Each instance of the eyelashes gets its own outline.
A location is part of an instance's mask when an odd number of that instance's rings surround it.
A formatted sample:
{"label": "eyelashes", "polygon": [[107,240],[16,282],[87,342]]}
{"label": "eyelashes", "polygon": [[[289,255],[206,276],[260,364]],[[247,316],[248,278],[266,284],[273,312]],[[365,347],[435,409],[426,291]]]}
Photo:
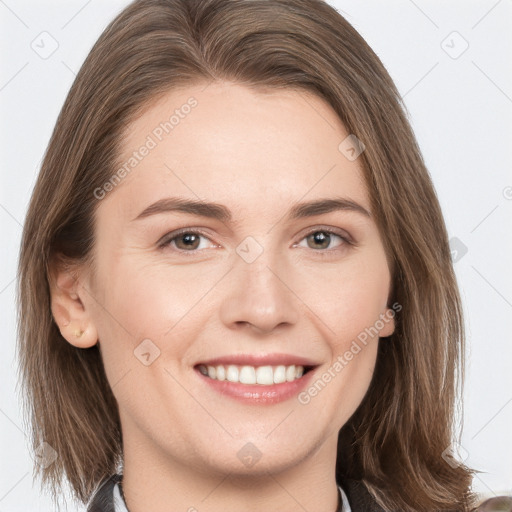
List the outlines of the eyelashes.
{"label": "eyelashes", "polygon": [[[318,227],[308,231],[294,246],[309,249],[313,252],[322,255],[332,254],[347,249],[347,247],[355,245],[355,243],[348,233],[344,231],[325,227]],[[209,236],[204,232],[199,229],[193,228],[184,228],[167,234],[158,242],[158,247],[163,250],[169,250],[181,255],[183,254],[187,257],[197,255],[207,248],[201,239],[204,239],[212,243],[214,247],[220,247],[212,242]],[[339,239],[339,243],[333,247],[331,247],[336,240]],[[301,241],[305,241],[305,245],[298,245]],[[314,247],[315,243],[321,246],[317,248]],[[182,244],[184,248],[180,248],[177,244]]]}
{"label": "eyelashes", "polygon": [[[301,240],[305,240],[307,245],[308,239],[312,238],[313,242],[322,243],[327,241],[328,246],[335,236],[336,237],[341,240],[341,243],[333,248],[329,249],[323,248],[314,248],[307,246],[306,247],[316,252],[321,251],[319,252],[331,251],[335,250],[339,247],[343,247],[348,244],[348,245],[352,245],[352,241],[349,239],[348,235],[342,234],[336,230],[325,228],[318,229],[318,228],[308,232]],[[326,235],[328,236],[322,236],[318,238],[314,236],[319,234]]]}
{"label": "eyelashes", "polygon": [[195,253],[199,252],[197,247],[191,247],[195,250],[181,249],[174,249],[172,244],[177,240],[181,239],[185,239],[185,234],[188,241],[193,243],[193,242],[200,237],[202,237],[211,242],[210,238],[204,233],[199,230],[187,228],[165,235],[161,242],[159,244],[159,248],[170,248],[175,251],[182,253]]}

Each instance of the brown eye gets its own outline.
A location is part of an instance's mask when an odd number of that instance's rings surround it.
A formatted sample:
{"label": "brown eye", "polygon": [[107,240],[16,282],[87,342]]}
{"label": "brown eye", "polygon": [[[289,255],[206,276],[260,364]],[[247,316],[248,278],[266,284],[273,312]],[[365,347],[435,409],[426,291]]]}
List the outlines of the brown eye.
{"label": "brown eye", "polygon": [[183,229],[181,231],[170,233],[164,237],[158,244],[159,248],[174,250],[175,252],[190,253],[199,253],[203,248],[208,248],[208,242],[212,241],[205,235],[198,231],[193,231],[189,229]]}
{"label": "brown eye", "polygon": [[[326,252],[330,250],[335,250],[339,247],[351,243],[349,239],[341,234],[325,229],[318,229],[308,234],[303,240],[306,240],[307,246],[308,248],[322,252]],[[336,245],[332,245],[336,239],[341,240]]]}
{"label": "brown eye", "polygon": [[191,233],[184,233],[177,236],[171,240],[174,240],[178,249],[188,250],[193,249],[197,249],[199,245],[201,236],[196,233],[189,232]]}
{"label": "brown eye", "polygon": [[331,234],[327,233],[323,231],[318,231],[314,233],[307,236],[307,240],[310,242],[309,247],[315,249],[327,249],[331,241]]}

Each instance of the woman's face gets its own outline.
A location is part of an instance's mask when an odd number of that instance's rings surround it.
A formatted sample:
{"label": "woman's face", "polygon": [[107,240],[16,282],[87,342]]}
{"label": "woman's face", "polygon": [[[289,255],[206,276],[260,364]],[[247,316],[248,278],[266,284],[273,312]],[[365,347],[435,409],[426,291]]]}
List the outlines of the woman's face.
{"label": "woman's face", "polygon": [[[333,110],[317,96],[288,89],[264,93],[231,83],[221,82],[170,91],[130,125],[123,139],[119,168],[125,168],[98,196],[94,276],[84,277],[82,297],[90,328],[96,330],[107,376],[118,403],[125,447],[125,462],[157,461],[209,473],[253,473],[290,468],[307,459],[334,461],[338,431],[360,404],[373,375],[379,336],[388,336],[393,330],[393,321],[387,309],[390,275],[383,245],[370,210],[370,202],[356,149],[351,150],[348,134]],[[183,206],[188,201],[202,203],[196,207]]]}

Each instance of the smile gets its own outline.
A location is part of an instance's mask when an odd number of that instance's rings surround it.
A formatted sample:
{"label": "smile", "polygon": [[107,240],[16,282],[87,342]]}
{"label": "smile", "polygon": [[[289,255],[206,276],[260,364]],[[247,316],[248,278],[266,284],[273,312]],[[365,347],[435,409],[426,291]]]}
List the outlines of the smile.
{"label": "smile", "polygon": [[275,404],[296,397],[308,384],[311,379],[315,369],[319,366],[318,362],[302,357],[284,354],[236,354],[202,361],[194,366],[196,373],[206,386],[217,394],[229,397],[247,404]]}
{"label": "smile", "polygon": [[221,365],[213,366],[199,365],[198,370],[204,375],[214,380],[253,385],[271,386],[275,384],[280,384],[286,382],[291,382],[302,377],[305,371],[304,367],[300,365],[257,366],[259,367],[246,365],[242,366],[236,365]]}

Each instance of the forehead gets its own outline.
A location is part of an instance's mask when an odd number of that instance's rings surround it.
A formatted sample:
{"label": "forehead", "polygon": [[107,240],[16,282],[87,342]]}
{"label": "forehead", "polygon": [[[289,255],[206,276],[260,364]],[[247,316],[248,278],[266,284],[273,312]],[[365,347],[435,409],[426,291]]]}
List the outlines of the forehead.
{"label": "forehead", "polygon": [[105,207],[110,201],[122,203],[126,215],[132,218],[148,203],[168,195],[225,202],[245,214],[275,210],[293,201],[343,195],[370,208],[359,158],[351,161],[339,147],[349,134],[332,108],[322,99],[308,92],[290,89],[256,90],[235,83],[221,82],[173,89],[148,106],[127,128],[121,141],[118,169],[124,169],[122,176],[104,202]]}

